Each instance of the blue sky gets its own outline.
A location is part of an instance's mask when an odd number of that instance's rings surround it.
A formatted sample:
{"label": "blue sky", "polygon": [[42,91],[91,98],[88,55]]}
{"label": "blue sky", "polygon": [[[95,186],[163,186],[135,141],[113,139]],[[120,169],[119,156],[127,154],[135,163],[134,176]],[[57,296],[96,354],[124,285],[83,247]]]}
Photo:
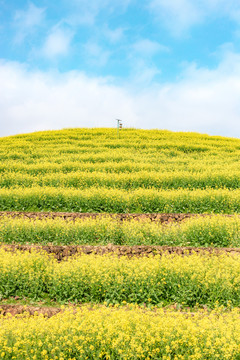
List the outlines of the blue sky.
{"label": "blue sky", "polygon": [[68,127],[116,126],[115,118],[122,118],[124,126],[140,128],[158,128],[179,131],[195,131],[217,135],[240,137],[240,0],[141,0],[54,0],[50,1],[0,0],[0,105],[1,119],[0,136],[46,129],[58,129]]}

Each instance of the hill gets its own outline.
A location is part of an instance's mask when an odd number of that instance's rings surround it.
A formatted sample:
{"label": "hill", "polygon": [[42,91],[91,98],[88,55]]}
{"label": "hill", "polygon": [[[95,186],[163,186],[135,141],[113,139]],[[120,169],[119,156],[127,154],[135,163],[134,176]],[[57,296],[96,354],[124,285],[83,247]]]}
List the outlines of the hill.
{"label": "hill", "polygon": [[4,359],[114,359],[201,359],[240,359],[239,319],[240,313],[240,185],[240,140],[192,133],[178,133],[156,130],[121,130],[119,139],[115,129],[71,129],[59,131],[48,131],[0,138],[0,357]]}
{"label": "hill", "polygon": [[1,138],[0,143],[0,210],[98,212],[126,213],[131,212],[182,212],[205,213],[217,212],[234,213],[240,211],[240,192],[239,188],[240,172],[240,140],[236,139],[204,135],[195,133],[176,133],[171,131],[122,129],[118,139],[116,129],[69,129],[57,131],[47,131]]}

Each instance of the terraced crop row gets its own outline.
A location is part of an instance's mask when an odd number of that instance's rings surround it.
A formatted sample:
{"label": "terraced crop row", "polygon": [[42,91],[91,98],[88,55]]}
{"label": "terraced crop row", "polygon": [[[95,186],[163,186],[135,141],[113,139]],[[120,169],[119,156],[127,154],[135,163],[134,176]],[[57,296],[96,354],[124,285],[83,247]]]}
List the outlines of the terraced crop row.
{"label": "terraced crop row", "polygon": [[119,221],[117,217],[110,217],[79,219],[75,219],[75,221],[67,221],[61,218],[40,220],[41,219],[31,219],[4,217],[0,218],[0,243],[11,244],[41,244],[64,245],[106,245],[110,243],[116,245],[140,245],[197,246],[236,247],[240,247],[240,216],[226,217],[219,215],[214,216],[196,217],[187,219],[179,224],[175,223],[166,226],[158,222],[153,222],[147,219],[139,221],[131,220]]}
{"label": "terraced crop row", "polygon": [[126,191],[118,189],[90,188],[83,190],[61,188],[45,187],[22,188],[21,187],[12,189],[0,189],[0,211],[52,211],[75,212],[94,212],[117,213],[151,213],[155,212],[174,213],[240,213],[240,190],[231,190],[225,189],[189,190],[185,189],[177,190],[165,190],[159,191],[155,189],[141,189],[133,191]]}
{"label": "terraced crop row", "polygon": [[152,189],[177,189],[181,188],[188,189],[200,189],[215,188],[236,189],[239,187],[240,175],[239,171],[226,172],[225,170],[214,172],[209,170],[202,173],[195,174],[177,171],[172,172],[154,171],[150,172],[146,171],[142,171],[129,173],[122,173],[118,174],[114,173],[77,171],[68,173],[60,172],[41,175],[26,174],[21,172],[7,171],[1,174],[0,183],[0,188],[12,188],[19,187],[26,188],[35,186],[42,187],[59,187],[63,188],[84,189],[91,187],[106,188],[110,189],[112,188],[128,190],[141,188]]}
{"label": "terraced crop row", "polygon": [[147,359],[203,360],[207,359],[212,360],[219,359],[234,360],[239,358],[239,349],[240,345],[239,336],[240,328],[239,311],[232,311],[221,315],[217,310],[209,314],[201,313],[195,315],[159,310],[154,312],[139,309],[130,306],[118,309],[114,308],[97,307],[93,308],[83,307],[75,312],[68,310],[49,319],[36,315],[32,317],[26,316],[12,317],[7,320],[0,318],[0,355],[2,359],[40,359],[44,360],[55,359],[61,360],[66,359],[72,360],[81,359]]}
{"label": "terraced crop row", "polygon": [[26,297],[30,299],[49,299],[66,302],[71,301],[77,302],[110,303],[119,304],[123,302],[140,304],[144,303],[153,304],[160,306],[173,303],[185,304],[187,306],[194,306],[198,304],[206,304],[213,308],[216,304],[240,306],[240,255],[223,254],[195,254],[182,256],[165,254],[161,256],[134,258],[120,257],[109,255],[84,255],[72,257],[65,261],[59,263],[52,257],[43,253],[32,252],[32,253],[17,251],[13,253],[0,249],[0,293],[2,298],[7,298],[11,296]]}

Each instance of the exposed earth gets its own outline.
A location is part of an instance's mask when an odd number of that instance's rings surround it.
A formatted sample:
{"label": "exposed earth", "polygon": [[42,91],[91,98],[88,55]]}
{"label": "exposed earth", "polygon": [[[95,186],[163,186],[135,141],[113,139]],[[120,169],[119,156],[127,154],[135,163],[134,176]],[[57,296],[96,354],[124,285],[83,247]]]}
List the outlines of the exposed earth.
{"label": "exposed earth", "polygon": [[[153,246],[137,245],[133,246],[109,244],[105,246],[96,246],[84,245],[80,246],[74,245],[63,246],[55,245],[32,245],[10,244],[1,244],[0,247],[5,249],[7,251],[14,251],[17,249],[30,252],[34,249],[41,252],[43,250],[50,254],[54,254],[55,258],[60,261],[74,255],[83,253],[86,254],[101,254],[111,253],[120,256],[147,256],[168,253],[174,253],[184,255],[198,252],[221,254],[222,252],[234,254],[240,254],[240,248],[215,248],[209,247],[205,248],[199,247],[162,246]],[[134,220],[139,221],[146,219],[150,219],[152,221],[157,221],[163,224],[170,224],[176,222],[180,222],[186,219],[194,217],[216,216],[207,214],[174,213],[132,214],[118,214],[84,213],[51,212],[20,212],[0,211],[0,219],[6,216],[14,218],[27,218],[35,220],[40,219],[40,220],[49,219],[55,219],[59,218],[70,221],[77,219],[99,218],[109,216],[120,221]],[[237,215],[229,215],[225,214],[221,216],[231,217]]]}
{"label": "exposed earth", "polygon": [[212,253],[220,256],[223,252],[231,254],[235,254],[240,255],[240,248],[215,248],[209,247],[205,248],[201,247],[191,247],[169,246],[148,246],[142,245],[128,246],[124,245],[122,246],[109,244],[105,246],[91,246],[87,245],[79,246],[70,245],[68,246],[46,245],[31,245],[9,244],[1,244],[0,248],[2,248],[6,251],[13,251],[18,250],[31,252],[34,250],[40,251],[44,250],[49,254],[54,254],[54,257],[59,261],[64,260],[74,255],[89,254],[96,254],[101,255],[109,253],[110,254],[114,254],[118,256],[126,256],[130,257],[137,256],[145,256],[162,255],[163,253],[167,253],[171,254],[175,253],[179,255],[190,255],[193,253]]}
{"label": "exposed earth", "polygon": [[[85,213],[53,212],[27,212],[19,211],[21,212],[4,211],[0,211],[0,217],[8,216],[14,218],[19,218],[38,219],[42,220],[47,219],[53,219],[60,218],[66,220],[74,221],[76,219],[86,219],[90,218],[95,219],[105,217],[111,217],[117,219],[121,221],[128,220],[136,220],[141,221],[139,220],[149,219],[152,221],[158,221],[162,223],[175,222],[179,222],[189,218],[198,216],[199,217],[205,217],[210,215],[208,214],[201,214],[179,213],[166,213],[132,214],[117,214],[95,213]],[[222,215],[225,216],[233,216],[231,215]]]}

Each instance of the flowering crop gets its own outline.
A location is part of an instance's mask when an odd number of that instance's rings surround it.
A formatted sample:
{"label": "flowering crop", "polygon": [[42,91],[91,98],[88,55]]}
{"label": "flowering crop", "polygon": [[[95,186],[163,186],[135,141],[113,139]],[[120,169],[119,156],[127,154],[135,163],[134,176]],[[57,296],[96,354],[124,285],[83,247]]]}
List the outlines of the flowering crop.
{"label": "flowering crop", "polygon": [[[68,310],[49,319],[39,316],[0,317],[0,359],[52,360],[101,359],[191,359],[240,359],[240,332],[239,311],[186,314],[161,310],[149,311],[146,307],[177,303],[192,307],[202,303],[214,308],[216,304],[240,306],[240,257],[236,255],[197,254],[180,256],[165,254],[161,256],[134,258],[112,256],[80,255],[59,263],[52,257],[43,252],[7,252],[0,248],[0,299],[16,296],[37,300],[54,300],[65,303],[69,301],[115,304],[111,309],[104,306],[92,308],[85,306],[75,312]],[[114,129],[67,129],[0,138],[0,210],[94,212],[114,213],[145,212],[240,213],[240,208],[240,140],[189,133],[175,133],[166,131],[123,129],[119,140]],[[80,244],[89,243],[194,245],[201,246],[239,246],[239,219],[216,216],[189,220],[179,225],[164,227],[155,223],[130,221],[119,224],[115,219],[108,219],[67,222],[61,220],[33,221],[3,218],[0,222],[0,242],[31,243]],[[133,303],[131,306],[116,308],[123,303]],[[135,304],[144,304],[145,311],[137,308]]]}
{"label": "flowering crop", "polygon": [[239,187],[240,172],[235,170],[228,171],[224,170],[213,172],[210,168],[202,172],[191,173],[181,170],[179,172],[177,164],[174,172],[161,170],[155,171],[142,170],[135,172],[108,173],[102,165],[101,171],[93,171],[89,172],[85,170],[78,171],[74,171],[67,173],[61,171],[53,173],[37,174],[29,174],[25,172],[9,171],[4,171],[1,176],[0,183],[0,188],[13,188],[21,186],[23,188],[36,186],[41,187],[57,187],[79,189],[84,189],[92,187],[114,188],[119,189],[129,190],[141,188],[158,189],[177,189],[181,188],[194,189],[221,188],[236,189]]}
{"label": "flowering crop", "polygon": [[6,319],[0,317],[0,358],[5,359],[48,360],[53,359],[57,360],[96,359],[135,359],[192,360],[239,359],[240,353],[240,332],[239,311],[235,310],[222,314],[217,310],[210,313],[199,312],[192,314],[159,310],[152,311],[131,306],[118,308],[95,307],[91,309],[85,305],[76,311],[68,310],[49,319],[36,315],[30,318],[27,314]]}
{"label": "flowering crop", "polygon": [[171,212],[239,212],[239,194],[240,166],[238,161],[240,153],[240,140],[189,133],[174,133],[166,131],[152,131],[128,129],[121,131],[121,138],[117,139],[115,129],[71,129],[59,131],[45,132],[0,138],[0,189],[0,210],[42,210],[116,212],[158,212],[162,211]]}
{"label": "flowering crop", "polygon": [[75,245],[105,245],[111,243],[117,245],[170,245],[193,246],[207,246],[236,247],[240,247],[240,219],[238,216],[230,217],[225,217],[221,215],[213,215],[215,216],[195,217],[186,220],[180,223],[174,223],[171,225],[162,225],[158,222],[152,222],[148,220],[137,221],[133,220],[123,221],[119,222],[117,218],[106,216],[102,218],[92,219],[76,219],[74,222],[61,219],[45,219],[44,221],[37,219],[32,220],[21,218],[14,218],[4,217],[0,219],[0,242],[5,243],[27,243],[34,244]]}
{"label": "flowering crop", "polygon": [[208,213],[240,213],[240,190],[219,189],[193,190],[184,189],[174,190],[139,189],[132,191],[128,191],[117,189],[91,188],[82,190],[50,187],[43,188],[39,187],[27,188],[0,189],[0,210],[50,211],[89,212],[124,213],[143,213],[162,212],[171,213],[175,212]]}
{"label": "flowering crop", "polygon": [[224,254],[220,255],[194,254],[190,256],[184,256],[164,254],[161,256],[134,258],[120,257],[109,255],[83,255],[70,258],[66,261],[58,262],[44,253],[22,253],[18,251],[14,253],[6,252],[1,248],[0,253],[0,292],[2,297],[16,296],[36,299],[47,298],[59,301],[95,302],[122,303],[123,301],[133,303],[149,303],[159,305],[170,303],[179,303],[194,307],[197,303],[212,306],[217,302],[226,306],[230,300],[234,306],[240,306],[240,256]]}

